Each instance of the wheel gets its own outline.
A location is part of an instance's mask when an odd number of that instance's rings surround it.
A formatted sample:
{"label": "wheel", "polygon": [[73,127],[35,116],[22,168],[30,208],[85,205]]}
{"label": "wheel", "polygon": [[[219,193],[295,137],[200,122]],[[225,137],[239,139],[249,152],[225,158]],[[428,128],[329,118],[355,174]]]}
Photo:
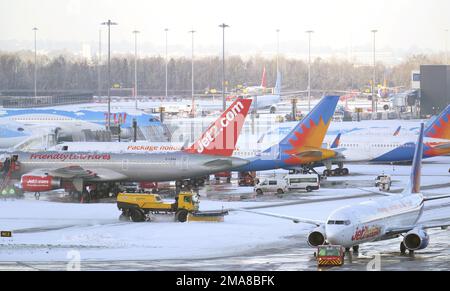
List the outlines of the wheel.
{"label": "wheel", "polygon": [[227,183],[231,183],[231,178],[227,178],[226,181]]}
{"label": "wheel", "polygon": [[188,213],[188,211],[187,211],[183,209],[184,210],[179,210],[177,211],[175,216],[176,220],[177,221],[182,222],[182,223],[187,221]]}
{"label": "wheel", "polygon": [[198,185],[200,186],[204,186],[205,184],[205,180],[201,178],[197,180]]}
{"label": "wheel", "polygon": [[124,214],[124,212],[121,212],[123,213],[119,216],[119,220],[122,221],[128,221],[126,222],[130,221],[130,217]]}
{"label": "wheel", "polygon": [[175,184],[177,188],[180,188],[182,185],[182,181],[178,180],[177,180]]}
{"label": "wheel", "polygon": [[405,254],[407,249],[406,248],[406,247],[403,242],[403,240],[400,244],[400,252],[403,256]]}
{"label": "wheel", "polygon": [[190,185],[190,181],[189,180],[185,180],[181,183],[184,184],[182,185],[186,187]]}
{"label": "wheel", "polygon": [[354,253],[358,253],[359,251],[359,245],[355,245],[354,247],[353,245],[353,251]]}
{"label": "wheel", "polygon": [[263,195],[263,191],[261,189],[257,189],[256,191],[257,195]]}
{"label": "wheel", "polygon": [[349,169],[347,168],[343,168],[342,171],[342,175],[345,176],[349,175]]}
{"label": "wheel", "polygon": [[330,170],[330,176],[336,176],[336,170]]}
{"label": "wheel", "polygon": [[348,253],[350,252],[350,248],[345,248],[345,252]]}
{"label": "wheel", "polygon": [[312,188],[309,186],[307,186],[306,189],[307,192],[312,192]]}
{"label": "wheel", "polygon": [[284,194],[284,193],[283,189],[277,189],[277,194],[281,194],[279,195],[283,194]]}
{"label": "wheel", "polygon": [[338,176],[342,176],[342,169],[338,168],[333,171],[335,171],[335,175]]}
{"label": "wheel", "polygon": [[325,176],[326,177],[331,175],[330,170],[327,169],[323,171],[323,176]]}
{"label": "wheel", "polygon": [[145,216],[142,210],[138,209],[132,209],[131,211],[130,209],[131,215],[131,220],[134,222],[141,222],[145,221]]}

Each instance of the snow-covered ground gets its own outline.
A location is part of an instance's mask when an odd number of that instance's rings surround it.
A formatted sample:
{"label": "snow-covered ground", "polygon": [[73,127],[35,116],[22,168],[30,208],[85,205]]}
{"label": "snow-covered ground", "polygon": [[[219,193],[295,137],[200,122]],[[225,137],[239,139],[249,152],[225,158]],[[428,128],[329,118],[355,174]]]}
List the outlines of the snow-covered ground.
{"label": "snow-covered ground", "polygon": [[[13,230],[13,238],[0,238],[0,261],[68,261],[68,251],[79,250],[82,260],[100,261],[117,260],[195,259],[249,254],[259,250],[282,245],[301,236],[302,243],[311,226],[303,224],[295,224],[285,220],[233,211],[226,217],[224,223],[207,223],[203,222],[177,223],[161,218],[154,222],[136,223],[118,221],[119,212],[115,204],[74,204],[32,200],[0,200],[0,230]],[[240,202],[211,201],[204,197],[200,205],[202,210],[259,206],[268,206],[264,211],[325,221],[327,217],[335,208],[377,197],[361,197],[365,192],[359,189],[352,188],[351,184],[361,180],[372,181],[374,177],[382,171],[392,174],[395,181],[394,188],[402,188],[408,179],[409,166],[396,166],[394,171],[391,165],[357,166],[350,167],[355,176],[340,178],[329,178],[329,181],[344,182],[349,184],[345,187],[339,184],[329,188],[323,188],[313,194],[298,193],[279,200],[275,195],[268,200]],[[449,194],[450,190],[449,158],[441,158],[434,162],[425,164],[423,168],[423,186],[431,188],[424,192],[438,194]],[[448,208],[433,207],[433,211],[425,212],[424,219],[431,220],[449,217]],[[278,207],[273,204],[302,202]],[[437,206],[448,201],[435,201],[432,205]],[[346,195],[348,199],[333,200]],[[432,189],[437,183],[440,188]],[[225,188],[219,191],[229,191]],[[320,202],[313,201],[321,198]]]}

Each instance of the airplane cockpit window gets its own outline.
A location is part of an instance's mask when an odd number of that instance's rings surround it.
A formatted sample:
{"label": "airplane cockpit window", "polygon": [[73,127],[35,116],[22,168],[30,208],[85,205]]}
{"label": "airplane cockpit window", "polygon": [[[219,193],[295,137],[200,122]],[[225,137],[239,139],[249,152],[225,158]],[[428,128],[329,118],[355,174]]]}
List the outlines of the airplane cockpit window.
{"label": "airplane cockpit window", "polygon": [[346,226],[351,224],[350,220],[330,220],[326,223],[329,225],[346,225]]}

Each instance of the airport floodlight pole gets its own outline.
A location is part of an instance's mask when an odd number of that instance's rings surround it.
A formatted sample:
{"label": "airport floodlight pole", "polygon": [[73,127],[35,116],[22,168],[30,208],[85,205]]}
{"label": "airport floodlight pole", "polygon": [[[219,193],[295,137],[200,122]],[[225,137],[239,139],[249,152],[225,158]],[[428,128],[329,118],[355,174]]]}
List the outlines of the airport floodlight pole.
{"label": "airport floodlight pole", "polygon": [[276,63],[277,73],[279,70],[279,51],[280,47],[279,42],[279,37],[280,29],[278,29],[276,30],[277,34],[277,48]]}
{"label": "airport floodlight pole", "polygon": [[137,85],[137,35],[141,32],[137,30],[135,30],[131,33],[133,33],[135,37],[135,48],[134,67],[134,88],[135,106],[136,111],[138,109],[137,94],[138,96]]}
{"label": "airport floodlight pole", "polygon": [[110,28],[112,25],[116,25],[118,24],[109,20],[106,22],[101,23],[101,25],[107,25],[108,27],[108,81],[107,85],[108,99],[108,110],[107,123],[107,127],[106,127],[108,131],[110,130],[111,120],[111,97],[110,93],[111,83],[111,56],[110,51],[111,53],[110,44]]}
{"label": "airport floodlight pole", "polygon": [[308,34],[308,111],[311,111],[311,36],[314,32],[313,30],[309,30],[305,32]]}
{"label": "airport floodlight pole", "polygon": [[191,43],[192,47],[191,54],[191,91],[192,103],[192,107],[191,109],[193,112],[194,108],[194,101],[195,103],[194,96],[194,33],[197,31],[193,30],[192,30],[188,32],[191,33]]}
{"label": "airport floodlight pole", "polygon": [[371,89],[372,97],[372,112],[374,113],[377,111],[376,104],[375,88],[376,68],[376,33],[379,31],[377,30],[373,30],[371,31],[373,34],[373,72]]}
{"label": "airport floodlight pole", "polygon": [[163,31],[165,31],[165,95],[167,101],[168,95],[168,33],[169,29],[167,28]]}
{"label": "airport floodlight pole", "polygon": [[36,27],[35,26],[32,30],[34,31],[34,96],[36,99],[37,93],[37,32],[38,28]]}
{"label": "airport floodlight pole", "polygon": [[99,32],[98,54],[97,65],[98,89],[98,96],[100,99],[101,93],[101,66],[102,48],[101,43],[102,31],[100,27]]}
{"label": "airport floodlight pole", "polygon": [[229,27],[229,25],[223,23],[218,27],[222,28],[223,36],[222,41],[223,39],[222,46],[222,101],[223,111],[227,110],[226,109],[225,89],[225,28]]}

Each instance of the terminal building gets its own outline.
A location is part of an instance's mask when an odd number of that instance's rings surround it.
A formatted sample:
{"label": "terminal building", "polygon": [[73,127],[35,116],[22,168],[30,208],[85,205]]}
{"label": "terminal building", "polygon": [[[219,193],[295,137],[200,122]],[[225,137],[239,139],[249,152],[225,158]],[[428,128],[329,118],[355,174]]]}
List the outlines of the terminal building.
{"label": "terminal building", "polygon": [[36,96],[34,96],[34,91],[25,91],[20,90],[16,91],[4,91],[0,92],[0,105],[4,108],[26,108],[47,107],[61,105],[66,105],[86,103],[91,103],[94,101],[93,96],[93,92],[83,91],[38,91]]}
{"label": "terminal building", "polygon": [[413,86],[420,86],[420,115],[425,118],[431,116],[439,114],[450,102],[450,66],[444,65],[422,65],[420,68],[420,73],[413,72]]}

